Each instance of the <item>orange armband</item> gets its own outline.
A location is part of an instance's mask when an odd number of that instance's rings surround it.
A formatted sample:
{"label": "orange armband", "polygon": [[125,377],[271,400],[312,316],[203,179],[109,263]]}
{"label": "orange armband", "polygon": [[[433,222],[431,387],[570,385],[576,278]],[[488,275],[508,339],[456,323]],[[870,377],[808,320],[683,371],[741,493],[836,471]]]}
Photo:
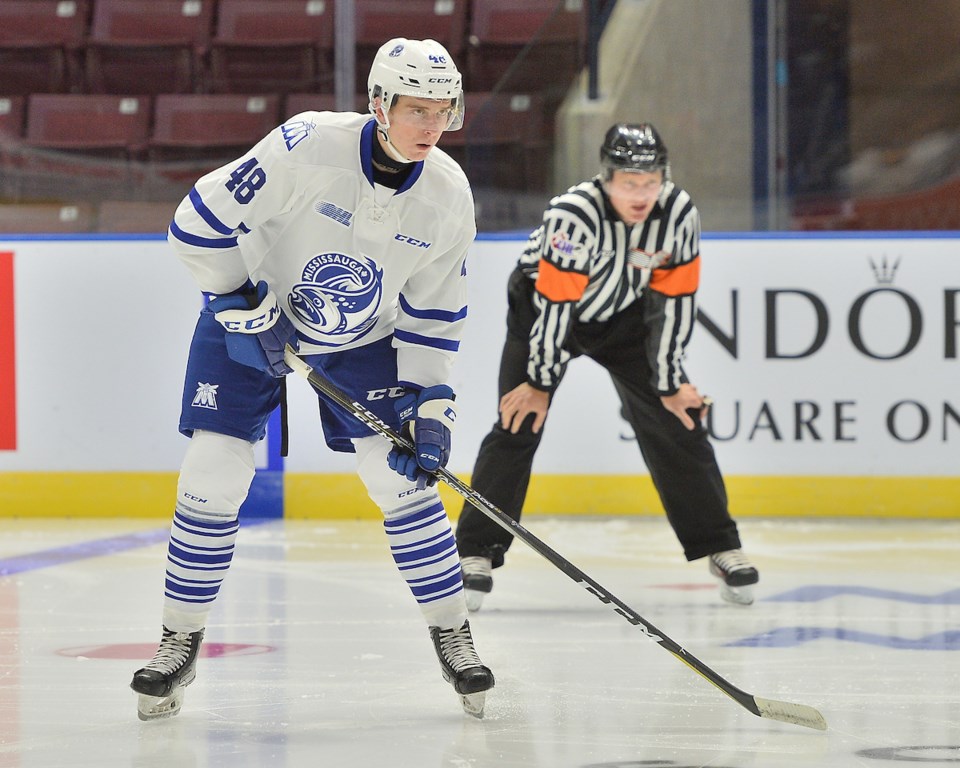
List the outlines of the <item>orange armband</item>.
{"label": "orange armband", "polygon": [[578,272],[561,270],[551,263],[541,259],[539,263],[537,279],[535,285],[536,290],[543,296],[549,300],[556,303],[577,301],[582,297],[589,281],[589,276]]}
{"label": "orange armband", "polygon": [[675,297],[695,293],[699,285],[700,264],[699,255],[693,260],[670,269],[660,268],[653,270],[649,284],[651,289],[667,296]]}

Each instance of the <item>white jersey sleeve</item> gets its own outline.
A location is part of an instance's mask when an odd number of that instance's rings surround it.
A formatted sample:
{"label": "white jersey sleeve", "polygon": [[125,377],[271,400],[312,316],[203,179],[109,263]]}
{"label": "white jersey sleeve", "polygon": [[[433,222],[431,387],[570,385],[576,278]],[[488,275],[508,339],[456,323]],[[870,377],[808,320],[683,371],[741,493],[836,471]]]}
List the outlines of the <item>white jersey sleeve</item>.
{"label": "white jersey sleeve", "polygon": [[288,206],[298,187],[298,166],[291,161],[282,126],[270,133],[243,156],[201,177],[176,210],[167,238],[204,292],[223,293],[236,289],[245,282],[249,274],[238,246],[238,237],[280,213]]}

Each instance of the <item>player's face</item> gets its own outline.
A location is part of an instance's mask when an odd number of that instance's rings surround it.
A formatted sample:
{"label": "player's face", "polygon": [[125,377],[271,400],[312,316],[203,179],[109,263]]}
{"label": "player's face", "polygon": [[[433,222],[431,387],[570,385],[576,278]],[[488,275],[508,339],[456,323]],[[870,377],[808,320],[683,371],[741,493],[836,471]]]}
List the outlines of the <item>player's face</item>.
{"label": "player's face", "polygon": [[622,220],[629,225],[640,223],[647,218],[657,200],[663,184],[663,172],[659,170],[651,173],[643,172],[614,171],[610,180],[606,182],[605,189],[613,207]]}
{"label": "player's face", "polygon": [[389,112],[390,127],[389,132],[390,140],[403,156],[413,161],[423,161],[449,124],[454,106],[450,100],[438,100],[419,98],[408,96],[400,96]]}

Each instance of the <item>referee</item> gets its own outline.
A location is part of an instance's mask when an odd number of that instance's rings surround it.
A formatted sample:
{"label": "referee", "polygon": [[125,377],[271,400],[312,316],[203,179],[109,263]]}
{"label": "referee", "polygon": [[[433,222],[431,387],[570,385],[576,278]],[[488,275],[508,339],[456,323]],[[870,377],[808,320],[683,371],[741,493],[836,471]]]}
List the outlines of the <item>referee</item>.
{"label": "referee", "polygon": [[[499,418],[482,443],[472,476],[472,486],[516,521],[520,518],[534,459],[551,400],[571,359],[585,355],[605,368],[610,375],[670,523],[689,561],[708,556],[710,572],[721,580],[721,596],[729,602],[751,604],[758,572],[743,554],[736,524],[729,514],[723,479],[701,418],[709,405],[687,378],[681,365],[694,325],[699,270],[700,216],[688,193],[671,182],[667,150],[653,124],[615,124],[608,130],[600,149],[601,173],[551,200],[539,228],[533,232],[509,280],[507,331],[499,372]],[[492,588],[492,569],[502,566],[513,536],[467,502],[461,513],[456,533],[469,609],[476,611]]]}

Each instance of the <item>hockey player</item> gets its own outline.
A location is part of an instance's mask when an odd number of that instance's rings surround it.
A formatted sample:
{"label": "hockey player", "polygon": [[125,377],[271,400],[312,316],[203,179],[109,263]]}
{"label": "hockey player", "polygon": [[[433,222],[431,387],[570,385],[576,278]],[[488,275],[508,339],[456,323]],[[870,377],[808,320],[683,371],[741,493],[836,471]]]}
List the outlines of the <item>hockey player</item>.
{"label": "hockey player", "polygon": [[[532,233],[509,283],[507,333],[499,371],[499,418],[481,445],[472,476],[473,488],[519,522],[536,451],[551,400],[571,359],[586,355],[608,370],[667,515],[689,561],[708,556],[710,572],[720,578],[723,599],[749,605],[759,574],[743,554],[736,524],[728,513],[725,486],[704,426],[705,400],[684,374],[682,362],[695,318],[694,296],[698,286],[700,217],[689,195],[670,181],[667,149],[653,126],[646,124],[616,124],[608,130],[600,150],[601,173],[551,200],[540,227]],[[467,502],[458,521],[457,534],[469,610],[478,610],[493,584],[492,568],[501,567],[513,537]]]}
{"label": "hockey player", "polygon": [[466,318],[465,257],[476,232],[472,194],[461,168],[435,146],[444,131],[461,127],[464,107],[460,74],[447,51],[435,41],[395,39],[380,47],[368,76],[369,114],[307,112],[291,117],[237,160],[200,178],[175,213],[167,239],[211,301],[200,313],[187,364],[180,430],[191,438],[179,475],[176,505],[168,547],[162,638],[155,657],[132,676],[141,720],[172,716],[181,709],[184,688],[192,681],[207,618],[231,562],[239,526],[238,513],[254,475],[254,443],[263,438],[267,419],[280,402],[284,346],[289,343],[318,371],[416,443],[416,456],[399,450],[332,403],[320,399],[321,426],[330,449],[356,453],[357,473],[382,513],[389,547],[425,618],[444,678],[453,685],[468,713],[482,717],[485,694],[495,679],[476,653],[467,616],[455,538],[431,473],[448,462],[455,395],[446,383]]}

